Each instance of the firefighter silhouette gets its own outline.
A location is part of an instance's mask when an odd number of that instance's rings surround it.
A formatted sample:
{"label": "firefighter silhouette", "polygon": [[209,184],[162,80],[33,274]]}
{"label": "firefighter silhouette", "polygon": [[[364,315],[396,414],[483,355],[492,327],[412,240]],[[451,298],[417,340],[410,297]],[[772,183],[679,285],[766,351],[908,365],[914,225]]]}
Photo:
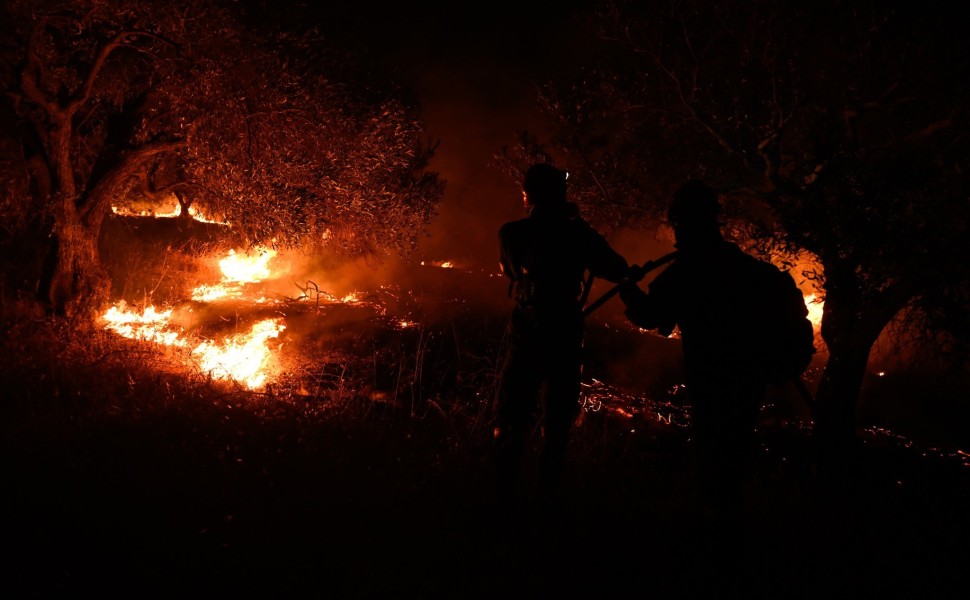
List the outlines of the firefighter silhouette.
{"label": "firefighter silhouette", "polygon": [[500,375],[494,414],[493,445],[499,500],[508,501],[519,497],[521,461],[526,444],[539,423],[541,437],[537,481],[539,498],[548,499],[556,492],[571,431],[580,410],[580,387],[583,359],[583,324],[582,305],[587,275],[619,283],[630,271],[626,260],[611,248],[606,239],[581,217],[577,205],[567,201],[567,173],[547,163],[536,163],[526,171],[522,187],[527,217],[504,224],[499,231],[501,269],[510,281],[509,294],[515,301],[509,324],[507,349]]}
{"label": "firefighter silhouette", "polygon": [[[707,517],[734,519],[742,511],[743,487],[754,447],[756,420],[770,380],[759,357],[773,349],[762,347],[769,336],[752,330],[772,308],[772,291],[764,286],[765,276],[791,279],[789,275],[746,253],[722,236],[717,193],[702,181],[689,180],[675,193],[666,215],[675,233],[677,257],[649,283],[648,294],[635,284],[622,287],[620,295],[626,306],[626,315],[635,325],[667,335],[679,328],[683,351],[686,391],[691,407],[691,454],[699,508]],[[793,280],[787,283],[796,294],[795,303],[804,303]]]}

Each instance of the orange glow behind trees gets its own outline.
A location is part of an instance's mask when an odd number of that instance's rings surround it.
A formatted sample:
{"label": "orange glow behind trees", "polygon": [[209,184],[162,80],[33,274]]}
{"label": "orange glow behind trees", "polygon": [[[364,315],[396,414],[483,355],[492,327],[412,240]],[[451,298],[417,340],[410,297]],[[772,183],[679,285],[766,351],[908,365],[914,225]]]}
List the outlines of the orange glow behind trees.
{"label": "orange glow behind trees", "polygon": [[[573,195],[603,222],[655,228],[671,191],[689,177],[702,177],[722,192],[729,234],[756,253],[796,265],[805,254],[820,265],[810,273],[792,273],[814,282],[824,303],[821,330],[829,355],[816,398],[816,425],[834,438],[852,438],[857,402],[872,347],[887,325],[902,314],[914,322],[922,342],[942,343],[958,366],[967,362],[968,285],[965,264],[967,256],[967,78],[956,75],[968,69],[964,20],[944,5],[860,5],[835,2],[796,4],[729,2],[714,4],[690,1],[672,7],[630,2],[603,3],[593,22],[604,50],[573,80],[554,82],[545,88],[540,101],[557,125],[552,145],[572,172]],[[540,151],[527,137],[519,150],[534,157]]]}

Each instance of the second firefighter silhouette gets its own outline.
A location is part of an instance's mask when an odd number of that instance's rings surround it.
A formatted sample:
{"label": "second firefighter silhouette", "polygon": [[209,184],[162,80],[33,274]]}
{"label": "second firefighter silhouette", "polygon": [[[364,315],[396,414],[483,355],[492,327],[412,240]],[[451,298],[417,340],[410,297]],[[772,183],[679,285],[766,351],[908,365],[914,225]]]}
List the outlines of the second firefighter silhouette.
{"label": "second firefighter silhouette", "polygon": [[509,294],[516,299],[509,325],[509,343],[499,382],[494,425],[494,452],[499,499],[511,500],[518,491],[521,459],[526,445],[538,422],[542,436],[538,472],[539,494],[548,497],[557,487],[571,430],[580,410],[580,387],[583,358],[583,321],[582,306],[586,273],[617,283],[629,273],[627,261],[610,247],[608,241],[582,218],[576,205],[567,201],[566,172],[546,163],[537,163],[527,170],[523,183],[523,198],[529,216],[503,224],[499,232],[502,271],[510,280]]}
{"label": "second firefighter silhouette", "polygon": [[668,208],[668,220],[675,234],[677,258],[649,284],[649,294],[634,284],[621,289],[620,294],[627,307],[626,316],[642,329],[655,329],[665,337],[679,327],[683,352],[686,389],[692,405],[690,427],[699,507],[710,516],[735,518],[743,514],[743,488],[756,446],[755,429],[768,384],[797,379],[812,358],[814,334],[802,294],[791,275],[747,253],[722,236],[719,199],[716,191],[700,180],[688,180],[677,190]]}

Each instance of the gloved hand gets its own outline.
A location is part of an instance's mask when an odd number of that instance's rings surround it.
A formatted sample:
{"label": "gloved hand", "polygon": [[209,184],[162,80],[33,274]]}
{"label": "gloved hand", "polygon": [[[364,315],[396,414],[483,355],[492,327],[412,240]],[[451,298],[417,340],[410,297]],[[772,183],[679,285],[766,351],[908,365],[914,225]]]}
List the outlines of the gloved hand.
{"label": "gloved hand", "polygon": [[648,294],[642,290],[634,281],[619,285],[619,295],[622,301],[629,307],[635,307],[645,302]]}
{"label": "gloved hand", "polygon": [[624,275],[624,281],[638,282],[643,276],[642,267],[634,264],[629,266],[626,273]]}
{"label": "gloved hand", "polygon": [[625,305],[625,309],[624,314],[630,322],[644,329],[649,329],[656,326],[653,322],[650,296],[639,287],[636,283],[631,282],[621,286],[619,292],[621,299]]}

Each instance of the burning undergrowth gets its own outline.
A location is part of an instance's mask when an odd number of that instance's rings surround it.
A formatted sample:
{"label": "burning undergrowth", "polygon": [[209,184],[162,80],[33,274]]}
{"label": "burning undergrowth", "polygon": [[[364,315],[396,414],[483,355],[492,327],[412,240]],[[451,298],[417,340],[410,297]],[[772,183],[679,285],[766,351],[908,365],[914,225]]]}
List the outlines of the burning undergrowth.
{"label": "burning undergrowth", "polygon": [[[280,399],[302,406],[329,407],[344,403],[391,407],[415,414],[469,415],[481,420],[493,397],[508,305],[506,281],[497,273],[465,268],[447,259],[377,264],[331,256],[265,248],[239,248],[219,237],[210,224],[168,220],[167,231],[145,236],[144,227],[160,225],[141,221],[116,229],[112,264],[117,301],[103,312],[101,325],[116,334],[148,346],[168,357],[168,370],[223,386],[238,393]],[[584,416],[606,415],[637,423],[630,428],[667,436],[682,435],[690,413],[682,389],[678,342],[640,331],[625,322],[615,302],[588,323],[590,354],[583,391]],[[791,390],[775,391],[762,413],[765,426],[805,431],[810,417],[807,405]],[[809,377],[815,379],[822,365],[817,361]],[[871,430],[872,439],[886,438],[880,430]],[[129,231],[137,226],[138,247]]]}
{"label": "burning undergrowth", "polygon": [[424,405],[425,400],[452,396],[474,383],[473,401],[478,403],[494,374],[495,340],[501,339],[500,320],[495,314],[470,325],[468,305],[456,292],[467,285],[448,281],[449,275],[466,276],[446,261],[410,266],[409,283],[387,283],[388,269],[355,261],[324,260],[301,252],[283,252],[269,248],[238,248],[214,242],[204,247],[191,238],[177,244],[159,234],[151,247],[127,246],[110,265],[119,298],[101,314],[101,325],[115,334],[150,346],[183,367],[184,374],[222,383],[241,392],[282,397],[307,404],[354,396],[374,403]]}

